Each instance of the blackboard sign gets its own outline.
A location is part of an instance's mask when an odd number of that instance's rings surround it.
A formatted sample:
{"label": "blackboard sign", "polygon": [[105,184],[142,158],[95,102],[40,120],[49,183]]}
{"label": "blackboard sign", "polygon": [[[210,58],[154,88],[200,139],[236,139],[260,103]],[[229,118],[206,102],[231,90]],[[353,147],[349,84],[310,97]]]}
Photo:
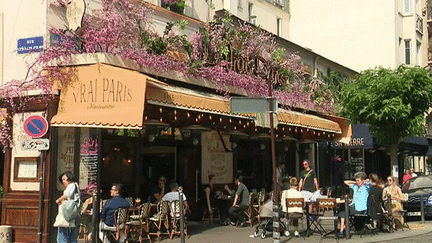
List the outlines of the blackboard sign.
{"label": "blackboard sign", "polygon": [[81,144],[80,151],[80,162],[82,166],[85,166],[89,178],[96,179],[97,177],[98,160],[99,146],[97,141],[98,140],[91,137],[88,137],[83,140]]}

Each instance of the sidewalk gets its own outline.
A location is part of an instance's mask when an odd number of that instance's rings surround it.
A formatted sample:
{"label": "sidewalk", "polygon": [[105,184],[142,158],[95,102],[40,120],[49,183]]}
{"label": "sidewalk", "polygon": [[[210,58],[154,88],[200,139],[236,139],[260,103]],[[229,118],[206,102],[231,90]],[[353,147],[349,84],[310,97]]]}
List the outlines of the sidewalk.
{"label": "sidewalk", "polygon": [[[185,241],[189,243],[266,243],[273,242],[272,236],[272,232],[268,232],[266,238],[262,239],[259,237],[253,238],[253,234],[255,230],[255,226],[251,227],[219,226],[213,226],[206,222],[188,222],[188,231],[189,237]],[[353,235],[352,238],[347,240],[343,238],[338,241],[333,236],[329,236],[322,238],[316,233],[306,238],[301,237],[299,238],[280,236],[280,243],[290,242],[288,243],[305,242],[329,242],[354,243],[379,242],[410,237],[427,233],[432,232],[432,222],[427,221],[424,225],[417,221],[408,222],[411,229],[398,230],[393,233],[387,233],[379,232],[373,235]],[[175,238],[171,241],[165,237],[160,241],[166,243],[171,242],[176,243],[181,241],[179,237]],[[157,242],[154,237],[154,242]]]}

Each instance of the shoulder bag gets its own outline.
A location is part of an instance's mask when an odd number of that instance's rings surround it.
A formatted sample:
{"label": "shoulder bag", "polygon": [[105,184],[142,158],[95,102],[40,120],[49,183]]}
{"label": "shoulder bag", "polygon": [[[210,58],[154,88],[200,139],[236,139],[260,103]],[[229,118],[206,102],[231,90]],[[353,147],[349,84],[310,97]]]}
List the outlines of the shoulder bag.
{"label": "shoulder bag", "polygon": [[63,201],[61,205],[59,205],[59,212],[56,218],[56,220],[54,224],[54,227],[75,227],[75,221],[79,216],[83,205],[81,201],[80,197],[77,191],[77,184],[75,184],[74,197],[74,199],[66,200]]}

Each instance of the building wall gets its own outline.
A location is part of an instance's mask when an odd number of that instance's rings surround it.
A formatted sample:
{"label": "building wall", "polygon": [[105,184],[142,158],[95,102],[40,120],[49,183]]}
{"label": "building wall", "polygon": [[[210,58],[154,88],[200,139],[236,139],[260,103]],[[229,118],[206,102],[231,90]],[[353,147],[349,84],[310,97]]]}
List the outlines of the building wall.
{"label": "building wall", "polygon": [[1,28],[1,39],[2,45],[0,45],[1,63],[4,65],[0,65],[0,85],[13,79],[24,79],[27,72],[27,67],[33,63],[37,54],[17,54],[17,40],[21,38],[26,38],[40,36],[44,36],[44,40],[46,40],[46,19],[47,1],[21,0],[23,1],[0,1],[0,8],[3,16]]}
{"label": "building wall", "polygon": [[425,35],[420,35],[416,30],[416,17],[422,17],[424,0],[411,0],[409,13],[404,12],[403,4],[405,0],[382,0],[376,5],[376,1],[370,0],[359,1],[337,0],[322,1],[318,0],[294,0],[289,2],[291,16],[289,32],[289,39],[295,43],[300,43],[304,46],[343,65],[358,71],[379,66],[394,68],[405,61],[404,40],[411,40],[411,65],[425,66],[427,63],[424,55],[427,47]]}

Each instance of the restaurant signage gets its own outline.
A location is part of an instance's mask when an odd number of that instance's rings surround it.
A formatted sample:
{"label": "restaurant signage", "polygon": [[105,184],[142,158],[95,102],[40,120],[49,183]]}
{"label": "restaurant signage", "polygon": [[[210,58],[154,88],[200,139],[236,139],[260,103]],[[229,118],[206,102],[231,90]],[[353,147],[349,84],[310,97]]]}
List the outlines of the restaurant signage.
{"label": "restaurant signage", "polygon": [[343,143],[337,142],[335,142],[335,147],[339,147],[346,146],[350,147],[357,146],[364,146],[365,144],[364,140],[366,139],[362,138],[351,138],[351,139],[348,145]]}
{"label": "restaurant signage", "polygon": [[103,64],[96,64],[87,66],[80,66],[75,69],[75,75],[72,80],[61,88],[61,93],[58,114],[50,121],[54,125],[77,124],[81,126],[90,127],[96,126],[103,127],[140,128],[142,125],[146,84],[147,76],[134,71],[118,68]]}

